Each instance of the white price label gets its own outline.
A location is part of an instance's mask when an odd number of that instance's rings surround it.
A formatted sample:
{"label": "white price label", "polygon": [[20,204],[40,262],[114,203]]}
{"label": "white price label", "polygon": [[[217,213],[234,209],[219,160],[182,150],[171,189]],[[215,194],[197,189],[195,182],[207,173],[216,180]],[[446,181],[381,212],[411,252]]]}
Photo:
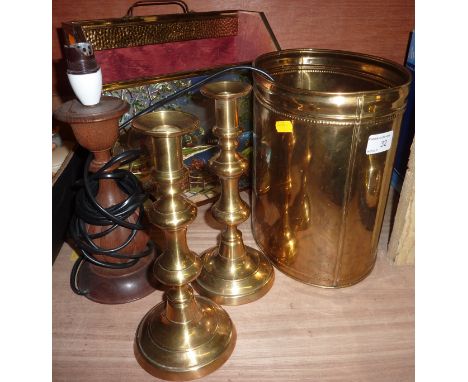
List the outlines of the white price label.
{"label": "white price label", "polygon": [[371,135],[369,136],[366,151],[366,155],[374,154],[386,151],[390,149],[392,142],[393,134],[393,130],[388,132]]}

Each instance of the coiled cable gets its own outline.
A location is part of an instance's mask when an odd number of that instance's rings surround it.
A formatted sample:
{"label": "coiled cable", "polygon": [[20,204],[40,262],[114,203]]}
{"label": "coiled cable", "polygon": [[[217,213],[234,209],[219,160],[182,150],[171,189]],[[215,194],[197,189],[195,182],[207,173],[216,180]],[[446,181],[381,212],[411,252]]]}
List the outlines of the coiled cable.
{"label": "coiled cable", "polygon": [[[114,157],[95,173],[91,175],[88,174],[88,168],[94,156],[90,154],[85,165],[83,178],[80,182],[83,187],[77,192],[75,214],[72,219],[70,227],[71,236],[81,255],[72,268],[70,279],[70,287],[76,294],[84,295],[89,292],[78,289],[76,277],[81,266],[85,260],[99,266],[115,269],[122,269],[130,267],[136,264],[140,258],[147,256],[153,251],[154,244],[150,239],[144,251],[131,256],[118,253],[130,243],[139,230],[143,229],[141,222],[143,211],[142,205],[148,196],[143,190],[136,176],[129,171],[121,169],[117,169],[107,173],[106,170],[117,165],[122,166],[135,160],[142,154],[142,150],[128,150]],[[124,130],[135,118],[153,111],[189,92],[196,89],[228,72],[236,70],[248,70],[259,73],[271,81],[275,81],[267,72],[251,66],[241,65],[227,68],[213,74],[192,85],[178,91],[158,101],[137,113],[118,126],[120,130]],[[103,208],[95,199],[98,189],[100,179],[113,179],[128,196],[124,201],[108,208]],[[120,226],[132,230],[125,242],[116,248],[106,249],[98,247],[93,241],[110,233]],[[128,259],[126,263],[110,263],[96,259],[92,254],[100,254],[119,259]],[[89,234],[86,229],[87,224],[110,227],[100,233]],[[139,209],[139,214],[137,222],[131,223],[125,220]]]}
{"label": "coiled cable", "polygon": [[[135,160],[142,154],[142,150],[128,150],[112,158],[96,172],[90,175],[89,166],[93,158],[93,154],[89,154],[84,168],[83,179],[78,182],[82,187],[78,190],[75,201],[75,212],[70,225],[70,234],[80,255],[73,267],[70,277],[70,287],[76,294],[83,295],[89,292],[78,289],[76,277],[82,263],[86,260],[98,266],[115,269],[123,269],[135,265],[141,258],[150,255],[154,248],[154,244],[150,239],[147,243],[146,248],[141,252],[130,256],[120,253],[133,239],[139,230],[144,228],[141,222],[143,214],[143,204],[148,196],[143,190],[137,177],[129,171],[119,168],[112,171],[105,171],[111,168],[125,165]],[[107,208],[102,207],[97,201],[96,197],[101,179],[113,179],[124,193],[128,195],[126,199],[119,203]],[[115,248],[108,249],[100,247],[92,241],[105,236],[119,227],[124,227],[130,230],[130,234],[122,244]],[[122,263],[112,263],[96,259],[96,254],[118,259],[126,259],[129,261]],[[88,234],[87,225],[110,226],[104,230],[94,234]],[[125,220],[132,215],[135,211],[139,212],[137,221],[133,224]]]}

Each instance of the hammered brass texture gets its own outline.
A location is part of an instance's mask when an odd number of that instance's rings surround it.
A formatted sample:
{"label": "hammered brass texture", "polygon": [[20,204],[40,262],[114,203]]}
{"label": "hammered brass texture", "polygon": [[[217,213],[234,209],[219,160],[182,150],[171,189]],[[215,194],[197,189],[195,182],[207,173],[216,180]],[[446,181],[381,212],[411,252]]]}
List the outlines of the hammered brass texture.
{"label": "hammered brass texture", "polygon": [[208,297],[220,304],[229,305],[238,305],[255,301],[267,293],[273,285],[274,277],[273,267],[264,254],[253,248],[244,245],[241,232],[237,229],[237,225],[248,219],[250,212],[249,206],[240,198],[238,183],[240,176],[247,171],[247,161],[237,153],[236,148],[238,144],[237,139],[241,132],[238,125],[238,110],[237,99],[250,94],[252,86],[243,82],[227,81],[205,84],[201,89],[202,94],[215,100],[215,116],[216,124],[213,130],[213,134],[218,137],[219,152],[209,160],[209,168],[219,177],[221,184],[221,194],[211,209],[213,217],[226,226],[220,236],[219,246],[209,249],[202,254],[203,264],[202,272],[195,282],[194,287],[200,294]]}
{"label": "hammered brass texture", "polygon": [[200,296],[194,296],[193,290],[189,283],[194,281],[200,273],[202,265],[200,258],[188,247],[186,236],[188,225],[195,219],[197,212],[196,206],[182,195],[185,188],[188,169],[184,167],[182,155],[182,136],[198,128],[199,121],[193,115],[178,111],[158,111],[138,117],[133,121],[132,128],[149,137],[154,148],[153,173],[157,186],[154,196],[156,200],[145,206],[149,221],[164,232],[165,240],[165,248],[154,264],[153,271],[154,277],[169,288],[165,294],[165,301],[157,305],[144,316],[137,329],[134,345],[135,356],[140,365],[149,373],[158,378],[181,381],[199,378],[216,370],[230,357],[236,342],[236,330],[227,313],[212,301]]}
{"label": "hammered brass texture", "polygon": [[[322,287],[345,287],[362,280],[373,268],[387,197],[402,116],[405,108],[411,77],[408,71],[402,66],[380,58],[349,52],[312,49],[292,49],[261,55],[253,64],[273,75],[275,82],[254,74],[254,132],[253,211],[252,224],[254,236],[258,244],[279,270],[300,281]],[[393,131],[390,150],[366,154],[369,136]],[[275,127],[277,121],[290,121],[292,132],[278,132]]]}
{"label": "hammered brass texture", "polygon": [[238,34],[238,17],[237,12],[211,12],[153,16],[135,16],[116,19],[98,20],[89,20],[64,23],[64,29],[80,29],[87,41],[92,44],[95,51],[103,50],[173,42],[233,36]]}

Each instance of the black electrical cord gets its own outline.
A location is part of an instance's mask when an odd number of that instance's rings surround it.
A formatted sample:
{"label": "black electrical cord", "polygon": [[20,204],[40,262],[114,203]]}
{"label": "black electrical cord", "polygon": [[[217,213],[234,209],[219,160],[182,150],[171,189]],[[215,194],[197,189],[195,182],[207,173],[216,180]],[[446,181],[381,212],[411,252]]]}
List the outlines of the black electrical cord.
{"label": "black electrical cord", "polygon": [[120,125],[119,128],[123,130],[132,122],[132,120],[142,115],[150,112],[155,110],[185,94],[200,87],[204,84],[211,81],[228,72],[236,70],[250,70],[258,73],[266,77],[269,81],[274,81],[273,77],[269,74],[261,69],[246,65],[240,65],[238,66],[230,67],[222,70],[211,75],[194,84],[180,90],[168,96],[163,99],[158,101],[137,113],[132,117]]}
{"label": "black electrical cord", "polygon": [[[140,258],[149,255],[153,250],[154,244],[150,239],[145,250],[138,254],[130,256],[118,253],[129,244],[139,230],[144,229],[140,223],[143,213],[142,206],[147,197],[135,175],[126,170],[118,169],[111,172],[104,172],[117,164],[121,166],[138,158],[142,154],[141,150],[128,150],[114,157],[95,173],[90,176],[87,171],[93,157],[91,153],[85,165],[83,180],[79,182],[84,186],[79,191],[76,197],[75,215],[72,219],[70,230],[71,236],[81,255],[72,268],[70,279],[70,286],[75,293],[81,295],[87,294],[87,291],[80,290],[76,284],[76,276],[83,262],[87,260],[96,265],[108,268],[117,269],[127,268],[136,264]],[[156,102],[138,113],[120,125],[119,129],[124,130],[135,118],[155,110],[185,94],[200,87],[204,84],[215,79],[228,72],[236,70],[251,70],[264,76],[271,81],[275,81],[267,72],[251,66],[241,65],[224,69],[211,75],[196,83],[178,91]],[[95,199],[98,189],[99,179],[114,179],[120,187],[129,197],[121,203],[108,208],[103,208]],[[92,240],[102,237],[115,230],[119,225],[131,230],[127,240],[117,248],[107,249],[98,247]],[[130,261],[123,263],[111,263],[98,260],[91,254],[100,254],[119,259],[127,259]],[[97,234],[89,234],[86,229],[86,224],[105,226],[111,226],[107,229]],[[125,220],[137,210],[139,210],[139,216],[136,223],[130,223]]]}
{"label": "black electrical cord", "polygon": [[[89,166],[93,158],[93,154],[89,155],[85,164],[83,179],[77,183],[83,187],[77,192],[75,203],[75,212],[70,225],[70,233],[80,255],[73,267],[70,277],[70,287],[76,294],[83,295],[89,292],[81,290],[77,287],[76,278],[78,271],[85,259],[98,266],[115,269],[122,269],[130,267],[136,264],[140,258],[147,256],[153,252],[154,244],[150,239],[142,252],[130,256],[120,253],[133,239],[139,230],[143,229],[141,222],[143,214],[143,204],[148,196],[143,190],[136,176],[129,171],[121,169],[106,172],[109,168],[122,166],[135,160],[142,154],[141,150],[129,150],[115,156],[96,172],[90,175]],[[96,200],[100,179],[112,179],[129,196],[124,201],[108,208],[103,208]],[[126,240],[116,248],[108,249],[102,248],[96,245],[93,240],[103,237],[121,226],[132,230]],[[126,259],[129,261],[122,263],[111,263],[95,259],[95,254],[104,255],[118,259]],[[103,231],[95,234],[88,234],[86,225],[110,226]],[[136,211],[140,212],[137,220],[134,224],[125,220]]]}

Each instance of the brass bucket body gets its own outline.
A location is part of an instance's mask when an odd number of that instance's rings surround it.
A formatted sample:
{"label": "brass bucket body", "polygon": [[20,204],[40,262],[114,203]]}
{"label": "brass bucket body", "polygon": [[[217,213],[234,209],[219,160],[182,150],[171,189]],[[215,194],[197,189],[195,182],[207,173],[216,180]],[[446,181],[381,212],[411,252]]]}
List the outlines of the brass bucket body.
{"label": "brass bucket body", "polygon": [[294,49],[265,54],[255,59],[254,66],[268,71],[275,79],[275,83],[259,75],[254,74],[254,123],[253,204],[252,226],[255,239],[279,270],[300,281],[313,285],[332,288],[349,286],[358,282],[368,275],[374,266],[401,122],[411,81],[410,72],[402,66],[380,58],[349,52],[314,49]]}

